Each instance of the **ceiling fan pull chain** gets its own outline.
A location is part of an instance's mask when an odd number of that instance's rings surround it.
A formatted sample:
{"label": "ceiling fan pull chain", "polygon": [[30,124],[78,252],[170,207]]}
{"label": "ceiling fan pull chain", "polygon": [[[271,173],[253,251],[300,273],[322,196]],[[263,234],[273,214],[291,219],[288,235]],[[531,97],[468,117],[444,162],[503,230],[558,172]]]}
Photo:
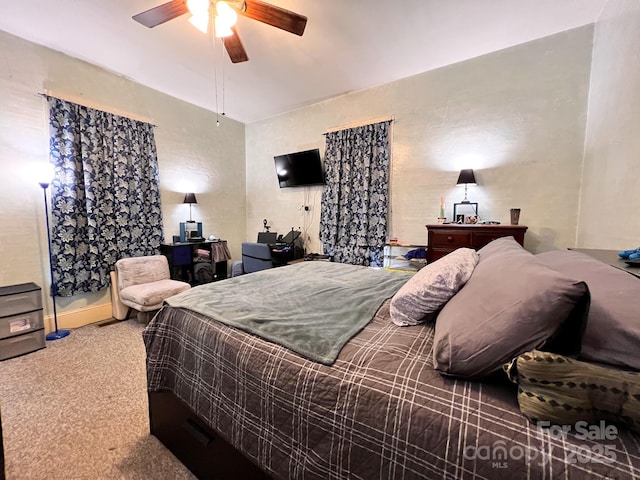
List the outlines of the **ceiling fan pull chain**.
{"label": "ceiling fan pull chain", "polygon": [[[225,104],[225,73],[224,58],[222,61],[222,114],[224,117],[226,111]],[[224,46],[225,39],[222,40]]]}
{"label": "ceiling fan pull chain", "polygon": [[212,44],[214,60],[213,65],[214,63],[214,96],[216,116],[216,126],[220,125],[219,119],[218,96],[218,70],[217,66],[218,62],[217,43],[215,33],[216,32],[212,31]]}

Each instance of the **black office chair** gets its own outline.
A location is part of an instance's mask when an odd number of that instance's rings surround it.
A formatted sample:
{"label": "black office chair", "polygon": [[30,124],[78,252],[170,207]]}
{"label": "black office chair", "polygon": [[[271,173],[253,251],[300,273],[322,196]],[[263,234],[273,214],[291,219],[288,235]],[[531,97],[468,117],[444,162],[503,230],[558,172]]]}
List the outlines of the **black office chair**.
{"label": "black office chair", "polygon": [[270,245],[264,243],[242,242],[242,260],[234,262],[232,266],[232,277],[247,273],[251,273],[269,268],[273,268],[273,263]]}

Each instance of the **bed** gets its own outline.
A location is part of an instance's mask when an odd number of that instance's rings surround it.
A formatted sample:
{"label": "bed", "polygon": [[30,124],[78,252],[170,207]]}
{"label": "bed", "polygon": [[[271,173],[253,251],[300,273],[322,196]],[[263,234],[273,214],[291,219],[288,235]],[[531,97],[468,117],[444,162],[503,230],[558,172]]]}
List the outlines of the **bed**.
{"label": "bed", "polygon": [[[537,478],[633,478],[640,475],[640,437],[633,423],[613,427],[610,414],[603,420],[583,415],[589,422],[564,424],[535,417],[519,408],[527,394],[540,385],[518,383],[518,369],[511,369],[509,381],[503,367],[469,377],[456,371],[455,360],[443,368],[442,343],[445,335],[450,349],[454,335],[437,327],[442,319],[455,313],[457,299],[474,294],[475,285],[486,285],[487,261],[480,250],[478,263],[447,299],[436,306],[425,322],[400,327],[394,313],[402,293],[416,296],[408,274],[332,264],[328,262],[307,262],[265,271],[190,289],[211,304],[206,308],[190,305],[182,294],[169,300],[143,332],[146,348],[151,431],[200,478],[382,479]],[[342,271],[356,269],[384,289],[375,302],[366,305],[359,295],[368,289],[346,277],[326,288],[330,299],[340,291],[349,299],[349,287],[357,290],[353,308],[360,308],[367,317],[349,332],[333,357],[318,352],[296,353],[297,346],[245,327],[247,317],[259,329],[269,321],[269,296],[279,301],[291,296],[301,309],[312,303],[312,311],[331,312],[334,306],[321,296],[316,298],[320,287],[307,285],[305,279],[342,278]],[[587,340],[590,334],[584,323],[567,321],[543,342],[535,341],[533,347],[567,344],[568,326]],[[224,323],[207,308],[223,310],[233,304],[246,315]],[[299,330],[313,330],[306,322],[312,321],[287,304],[288,318],[297,318]],[[501,243],[486,250],[486,257],[515,247]],[[433,280],[416,294],[424,296],[424,288],[434,290],[433,274],[427,272],[422,276]],[[525,352],[537,351],[530,346],[507,355],[511,360]],[[237,298],[225,299],[233,290],[246,298],[246,306]],[[637,370],[629,365],[608,365],[627,373]],[[555,351],[556,359],[576,358],[569,352]],[[500,266],[501,282],[515,284]],[[505,255],[507,264],[518,264],[513,256]],[[590,287],[592,308],[597,296]],[[544,393],[536,392],[532,397],[544,400]],[[536,269],[545,259],[535,259]]]}

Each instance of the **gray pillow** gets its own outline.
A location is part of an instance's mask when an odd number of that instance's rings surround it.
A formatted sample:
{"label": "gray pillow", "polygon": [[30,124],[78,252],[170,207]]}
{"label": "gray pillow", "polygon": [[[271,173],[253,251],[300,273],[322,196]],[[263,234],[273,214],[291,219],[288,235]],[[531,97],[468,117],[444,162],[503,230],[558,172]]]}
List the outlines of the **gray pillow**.
{"label": "gray pillow", "polygon": [[545,264],[567,276],[587,282],[591,295],[591,302],[586,330],[583,338],[581,358],[587,360],[640,370],[640,296],[640,279],[628,273],[613,267],[583,253],[567,250],[557,250],[539,254],[535,256]]}
{"label": "gray pillow", "polygon": [[543,264],[533,255],[525,250],[511,237],[504,237],[492,242],[478,252],[480,259],[469,281],[444,307],[436,319],[433,353],[435,368],[443,373],[467,377],[482,377],[500,369],[503,364],[521,353],[550,344],[554,345],[556,353],[575,354],[579,349],[588,307],[588,289],[585,283],[568,278]]}
{"label": "gray pillow", "polygon": [[478,255],[475,250],[467,248],[460,248],[419,270],[393,297],[390,304],[390,313],[392,321],[396,324],[402,326],[416,325],[431,320],[442,307],[469,279],[478,261]]}

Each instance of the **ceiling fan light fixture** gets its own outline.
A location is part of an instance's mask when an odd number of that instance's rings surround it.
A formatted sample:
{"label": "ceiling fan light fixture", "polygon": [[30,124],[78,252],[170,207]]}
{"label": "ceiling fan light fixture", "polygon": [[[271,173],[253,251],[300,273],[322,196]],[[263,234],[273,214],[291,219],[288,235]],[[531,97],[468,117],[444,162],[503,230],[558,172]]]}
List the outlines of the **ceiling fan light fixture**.
{"label": "ceiling fan light fixture", "polygon": [[226,24],[222,18],[218,16],[216,16],[214,21],[215,25],[215,36],[218,38],[228,37],[234,34],[230,25]]}
{"label": "ceiling fan light fixture", "polygon": [[221,18],[221,20],[229,29],[237,23],[238,16],[235,10],[231,7],[224,1],[218,0],[216,3],[216,18]]}
{"label": "ceiling fan light fixture", "polygon": [[233,35],[232,27],[237,23],[238,16],[235,10],[224,1],[218,0],[215,5],[216,15],[214,20],[215,26],[215,34],[217,38],[228,37]]}
{"label": "ceiling fan light fixture", "polygon": [[189,21],[193,26],[205,34],[208,32],[209,18],[208,12],[204,14],[192,15]]}
{"label": "ceiling fan light fixture", "polygon": [[210,4],[209,0],[187,0],[186,3],[187,8],[193,16],[203,16],[204,14],[208,14]]}
{"label": "ceiling fan light fixture", "polygon": [[239,14],[247,18],[299,36],[303,35],[307,22],[307,17],[260,0],[166,0],[162,4],[144,11],[133,16],[133,20],[148,28],[152,28],[165,23],[186,13],[191,13],[194,18],[190,18],[190,23],[203,32],[207,32],[209,26],[215,29],[215,37],[227,37],[222,44],[232,63],[246,62],[249,58],[240,38],[234,26]]}

